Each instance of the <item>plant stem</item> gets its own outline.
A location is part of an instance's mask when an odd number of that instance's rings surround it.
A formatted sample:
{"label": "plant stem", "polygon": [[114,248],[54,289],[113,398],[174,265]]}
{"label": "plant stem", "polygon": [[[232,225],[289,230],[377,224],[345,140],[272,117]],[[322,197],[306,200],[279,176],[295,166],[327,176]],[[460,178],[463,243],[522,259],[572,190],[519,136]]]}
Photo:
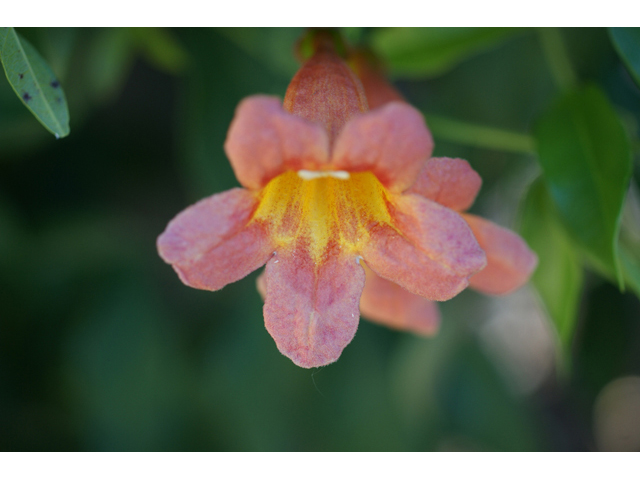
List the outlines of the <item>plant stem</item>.
{"label": "plant stem", "polygon": [[506,151],[518,153],[532,153],[534,150],[534,145],[533,138],[526,134],[508,131],[496,128],[483,126],[464,122],[435,115],[426,116],[427,122],[434,136],[441,139],[470,146],[485,148],[501,151]]}
{"label": "plant stem", "polygon": [[577,78],[573,69],[560,32],[557,28],[539,28],[538,31],[540,40],[545,57],[551,73],[557,86],[562,90],[568,89],[574,86],[577,82]]}

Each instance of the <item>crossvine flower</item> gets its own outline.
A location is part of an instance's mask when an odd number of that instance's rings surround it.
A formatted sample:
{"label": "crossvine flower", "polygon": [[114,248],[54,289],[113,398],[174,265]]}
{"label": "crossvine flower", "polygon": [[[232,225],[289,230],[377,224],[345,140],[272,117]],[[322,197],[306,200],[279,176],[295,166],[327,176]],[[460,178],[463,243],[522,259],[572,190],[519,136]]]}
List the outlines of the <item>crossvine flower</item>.
{"label": "crossvine flower", "polygon": [[[486,221],[461,216],[456,210],[465,210],[474,173],[465,162],[447,159],[430,159],[434,143],[421,114],[404,101],[389,101],[370,111],[362,82],[327,43],[318,42],[315,53],[299,70],[288,87],[283,104],[277,98],[258,95],[243,100],[237,108],[224,147],[241,187],[205,198],[176,216],[157,240],[160,256],[172,265],[185,285],[215,291],[267,264],[258,286],[265,296],[264,315],[266,327],[280,351],[299,366],[310,368],[335,362],[357,331],[361,304],[364,311],[376,303],[369,298],[392,282],[399,293],[424,302],[448,300],[470,285],[487,263],[482,237],[473,236]],[[453,204],[446,199],[463,196],[463,200]],[[400,323],[408,316],[399,312]],[[389,317],[380,318],[370,317],[389,323]]]}

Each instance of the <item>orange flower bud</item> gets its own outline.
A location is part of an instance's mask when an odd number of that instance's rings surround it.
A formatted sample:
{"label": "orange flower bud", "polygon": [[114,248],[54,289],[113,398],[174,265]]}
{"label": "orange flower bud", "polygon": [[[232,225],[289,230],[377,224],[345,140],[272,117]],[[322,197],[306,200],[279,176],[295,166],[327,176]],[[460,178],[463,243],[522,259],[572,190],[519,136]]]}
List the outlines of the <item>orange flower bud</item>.
{"label": "orange flower bud", "polygon": [[356,114],[368,111],[369,108],[362,84],[357,76],[341,58],[336,52],[331,37],[319,31],[315,38],[315,53],[302,67],[293,78],[287,90],[283,105],[284,109],[293,114],[320,124],[326,128],[331,145],[346,122]]}

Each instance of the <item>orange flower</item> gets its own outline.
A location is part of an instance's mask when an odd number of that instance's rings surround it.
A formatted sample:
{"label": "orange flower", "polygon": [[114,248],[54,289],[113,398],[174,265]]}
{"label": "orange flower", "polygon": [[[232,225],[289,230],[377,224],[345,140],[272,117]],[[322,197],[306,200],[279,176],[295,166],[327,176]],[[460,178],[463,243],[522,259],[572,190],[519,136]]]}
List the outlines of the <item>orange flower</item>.
{"label": "orange flower", "polygon": [[[487,257],[487,266],[469,279],[470,286],[483,293],[494,295],[508,294],[525,284],[537,266],[537,256],[528,247],[522,238],[513,232],[475,215],[461,213]],[[436,333],[440,322],[440,315],[436,304],[426,298],[413,294],[367,269],[366,286],[361,297],[361,312],[371,320],[395,328],[412,331],[419,334],[432,335]],[[431,158],[423,164],[414,184],[405,192],[419,195],[458,212],[464,212],[472,205],[483,181],[465,160],[446,158]],[[354,67],[362,81],[371,108],[379,108],[391,102],[403,101],[401,94],[387,82],[379,65],[365,52],[359,52],[352,57]]]}
{"label": "orange flower", "polygon": [[[315,54],[303,66],[290,83],[282,107],[275,97],[251,96],[240,103],[224,146],[239,182],[244,186],[206,198],[174,217],[158,240],[160,257],[172,265],[185,285],[215,291],[266,264],[265,274],[260,283],[265,295],[264,317],[267,328],[281,352],[301,367],[315,367],[334,362],[354,336],[359,322],[360,300],[366,282],[365,297],[376,290],[375,283],[393,281],[401,295],[440,301],[450,299],[468,286],[470,277],[485,267],[487,259],[466,220],[442,200],[453,192],[431,186],[425,169],[434,144],[421,114],[405,102],[390,102],[370,111],[360,80],[328,45],[319,44]],[[470,190],[465,176],[455,191]],[[365,274],[362,260],[374,274]]]}

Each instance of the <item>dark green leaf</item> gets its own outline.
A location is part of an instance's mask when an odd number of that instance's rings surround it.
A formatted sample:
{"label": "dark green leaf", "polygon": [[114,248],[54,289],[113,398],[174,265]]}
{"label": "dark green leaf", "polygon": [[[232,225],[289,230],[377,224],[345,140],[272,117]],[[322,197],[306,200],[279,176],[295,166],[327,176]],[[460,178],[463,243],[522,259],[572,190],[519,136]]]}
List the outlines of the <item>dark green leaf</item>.
{"label": "dark green leaf", "polygon": [[627,68],[635,80],[638,86],[640,86],[640,28],[636,27],[621,27],[617,28],[609,28],[609,32],[614,46],[620,56],[623,60]]}
{"label": "dark green leaf", "polygon": [[408,77],[417,77],[434,76],[444,72],[471,55],[487,49],[518,31],[510,28],[396,28],[382,29],[374,32],[372,39],[373,48],[386,62],[391,70],[392,74]]}
{"label": "dark green leaf", "polygon": [[0,32],[0,57],[7,77],[12,87],[20,99],[44,126],[58,138],[67,136],[69,132],[69,115],[65,95],[59,82],[48,65],[31,45],[17,34],[13,28],[1,27]]}
{"label": "dark green leaf", "polygon": [[631,172],[631,158],[629,142],[622,124],[613,108],[601,90],[594,85],[581,89],[567,92],[542,116],[535,129],[539,159],[549,191],[558,209],[559,216],[572,235],[584,248],[589,255],[617,278],[619,285],[624,286],[619,266],[618,249],[618,238],[622,208]]}
{"label": "dark green leaf", "polygon": [[523,202],[521,222],[521,232],[529,245],[538,254],[539,263],[532,280],[557,331],[565,351],[569,350],[573,336],[583,278],[583,273],[577,253],[570,239],[565,232],[556,215],[555,207],[541,178],[532,184]]}

